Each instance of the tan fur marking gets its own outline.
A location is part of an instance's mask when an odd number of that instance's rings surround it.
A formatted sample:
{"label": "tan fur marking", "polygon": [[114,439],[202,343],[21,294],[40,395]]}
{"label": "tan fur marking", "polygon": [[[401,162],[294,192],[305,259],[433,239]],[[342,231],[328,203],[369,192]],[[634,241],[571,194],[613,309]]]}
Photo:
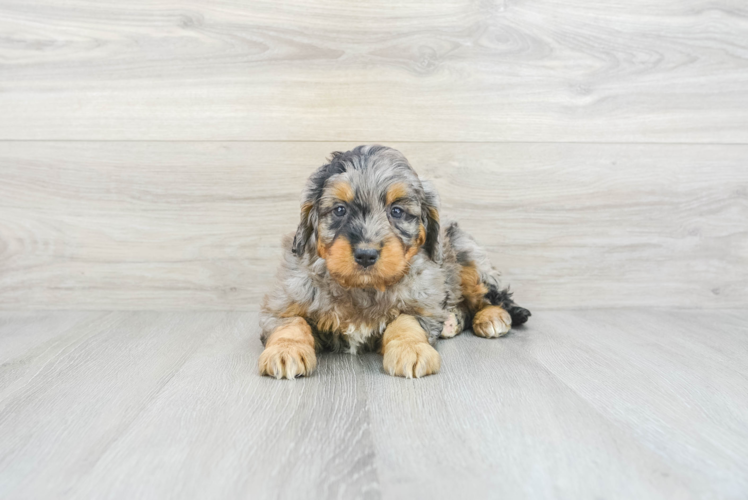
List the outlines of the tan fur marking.
{"label": "tan fur marking", "polygon": [[333,185],[330,190],[331,194],[336,198],[342,201],[349,203],[353,200],[355,195],[354,191],[352,187],[348,182],[340,181]]}
{"label": "tan fur marking", "polygon": [[355,262],[350,242],[344,236],[339,236],[332,245],[325,250],[327,268],[333,277],[342,285],[346,287],[370,287],[383,291],[389,286],[400,280],[407,270],[408,262],[417,250],[406,253],[405,248],[399,238],[391,237],[386,241],[380,252],[380,256],[375,265],[365,270],[360,268]]}
{"label": "tan fur marking", "polygon": [[389,205],[400,199],[407,197],[408,193],[406,184],[400,183],[395,183],[388,188],[386,195],[386,203]]}
{"label": "tan fur marking", "polygon": [[333,313],[326,313],[317,318],[316,323],[317,328],[321,331],[332,332],[338,332],[343,329],[340,320],[339,316]]}
{"label": "tan fur marking", "polygon": [[265,348],[259,359],[259,366],[260,374],[274,377],[278,379],[284,378],[292,379],[298,376],[305,376],[311,374],[316,367],[316,359],[314,341],[310,326],[302,317],[297,317],[277,328],[266,341]]}
{"label": "tan fur marking", "polygon": [[473,320],[473,331],[478,336],[486,338],[494,338],[503,336],[510,331],[512,321],[509,313],[501,307],[492,305],[485,307],[477,312]]}
{"label": "tan fur marking", "polygon": [[415,244],[419,247],[421,246],[425,243],[426,239],[426,230],[422,223],[419,226],[419,235]]}
{"label": "tan fur marking", "polygon": [[432,207],[430,207],[429,209],[428,207],[429,214],[429,218],[430,218],[438,222],[439,220],[439,214],[438,210]]}
{"label": "tan fur marking", "polygon": [[420,248],[425,242],[426,236],[426,232],[424,226],[420,224],[419,229],[419,235],[414,246],[410,247],[407,251],[405,255],[405,260],[408,261],[414,256],[416,255]]}
{"label": "tan fur marking", "polygon": [[408,378],[418,378],[439,372],[440,366],[440,355],[428,342],[427,334],[414,316],[402,314],[387,326],[382,339],[383,364],[384,368],[390,375]]}
{"label": "tan fur marking", "polygon": [[351,286],[344,283],[351,279],[356,272],[356,262],[354,261],[352,249],[350,242],[344,237],[340,236],[333,243],[326,251],[326,262],[327,268],[332,275],[341,281],[344,286]]}
{"label": "tan fur marking", "polygon": [[302,317],[306,316],[307,312],[307,307],[303,305],[296,303],[291,303],[278,317],[284,318],[288,318],[297,316]]}
{"label": "tan fur marking", "polygon": [[479,272],[473,264],[462,267],[460,272],[461,282],[461,289],[464,300],[470,311],[474,312],[480,309],[484,304],[485,295],[488,291],[486,285],[481,281]]}
{"label": "tan fur marking", "polygon": [[383,289],[387,286],[400,280],[404,274],[407,266],[406,253],[403,245],[399,238],[395,237],[391,237],[386,240],[380,253],[380,257],[375,265],[375,269],[379,279],[377,284]]}
{"label": "tan fur marking", "polygon": [[306,202],[302,204],[301,209],[302,217],[308,215],[311,210],[313,209],[314,205],[314,204],[310,202]]}
{"label": "tan fur marking", "polygon": [[317,239],[317,253],[320,258],[325,259],[327,254],[327,251],[321,239]]}

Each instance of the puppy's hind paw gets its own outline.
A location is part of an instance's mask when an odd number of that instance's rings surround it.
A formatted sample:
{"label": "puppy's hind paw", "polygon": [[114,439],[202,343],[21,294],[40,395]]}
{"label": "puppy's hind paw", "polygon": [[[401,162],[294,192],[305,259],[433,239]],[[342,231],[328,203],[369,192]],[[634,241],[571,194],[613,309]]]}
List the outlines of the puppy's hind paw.
{"label": "puppy's hind paw", "polygon": [[316,367],[316,355],[313,347],[305,343],[289,341],[279,341],[265,349],[260,356],[259,361],[259,369],[261,375],[266,375],[280,379],[293,379],[297,377],[310,375]]}
{"label": "puppy's hind paw", "polygon": [[444,323],[443,328],[441,334],[441,338],[451,338],[460,333],[458,329],[458,321],[455,313],[450,313],[447,319]]}
{"label": "puppy's hind paw", "polygon": [[475,316],[473,320],[473,331],[478,336],[486,338],[494,338],[503,336],[510,331],[512,323],[512,319],[509,313],[501,307],[497,306],[487,306],[480,310]]}

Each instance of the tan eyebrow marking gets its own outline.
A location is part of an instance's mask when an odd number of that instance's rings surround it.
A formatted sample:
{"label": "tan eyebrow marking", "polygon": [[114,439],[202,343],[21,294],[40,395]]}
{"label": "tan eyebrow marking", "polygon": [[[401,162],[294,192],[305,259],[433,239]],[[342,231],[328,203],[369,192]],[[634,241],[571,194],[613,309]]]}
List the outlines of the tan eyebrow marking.
{"label": "tan eyebrow marking", "polygon": [[349,203],[354,200],[354,192],[352,187],[348,182],[340,181],[333,185],[331,189],[331,192],[333,196],[342,201]]}
{"label": "tan eyebrow marking", "polygon": [[387,191],[386,196],[386,202],[388,205],[400,199],[407,197],[408,193],[406,185],[402,183],[397,183],[390,186]]}

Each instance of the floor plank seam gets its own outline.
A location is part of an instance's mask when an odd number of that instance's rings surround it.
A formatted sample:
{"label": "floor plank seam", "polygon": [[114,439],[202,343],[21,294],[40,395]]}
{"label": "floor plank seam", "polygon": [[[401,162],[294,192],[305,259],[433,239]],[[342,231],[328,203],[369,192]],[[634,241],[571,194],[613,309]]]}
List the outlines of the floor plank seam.
{"label": "floor plank seam", "polygon": [[94,470],[96,466],[111,448],[127,435],[128,432],[142,415],[157,402],[158,397],[170,384],[175,377],[179,374],[186,364],[202,345],[210,338],[207,336],[194,344],[191,349],[180,358],[179,362],[161,384],[144,399],[144,403],[140,404],[130,418],[124,423],[114,439],[108,441],[91,465],[88,472],[89,474]]}

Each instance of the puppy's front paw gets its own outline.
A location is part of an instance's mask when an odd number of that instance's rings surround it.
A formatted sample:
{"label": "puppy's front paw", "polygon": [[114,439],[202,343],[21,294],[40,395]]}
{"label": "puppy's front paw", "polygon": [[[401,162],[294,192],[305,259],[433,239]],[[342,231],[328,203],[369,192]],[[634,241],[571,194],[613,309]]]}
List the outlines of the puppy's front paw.
{"label": "puppy's front paw", "polygon": [[386,348],[384,355],[383,364],[385,371],[391,375],[409,378],[418,378],[437,373],[440,368],[440,355],[433,347],[426,342],[412,342],[405,340],[397,340],[389,343]]}
{"label": "puppy's front paw", "polygon": [[473,330],[476,335],[486,338],[491,338],[500,337],[508,333],[511,327],[512,321],[510,314],[500,306],[487,306],[480,310],[475,316],[473,320]]}
{"label": "puppy's front paw", "polygon": [[280,379],[284,378],[293,379],[297,377],[310,375],[316,367],[316,355],[313,347],[306,343],[287,340],[281,340],[267,347],[260,356],[259,361],[259,368],[261,375],[266,375]]}

